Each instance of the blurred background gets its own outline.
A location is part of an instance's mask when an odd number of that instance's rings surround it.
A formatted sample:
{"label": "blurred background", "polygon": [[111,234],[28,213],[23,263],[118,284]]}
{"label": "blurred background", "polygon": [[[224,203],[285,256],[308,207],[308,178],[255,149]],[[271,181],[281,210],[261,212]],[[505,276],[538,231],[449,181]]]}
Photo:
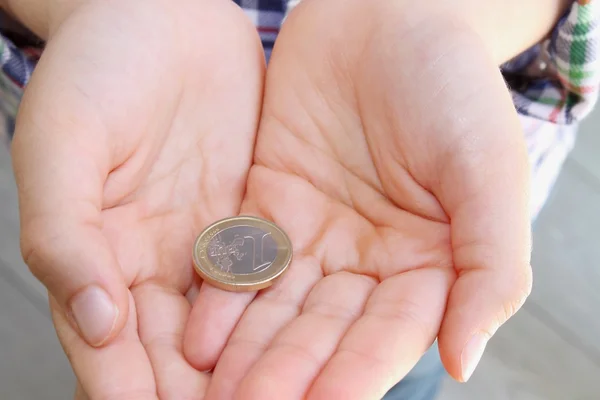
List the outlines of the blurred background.
{"label": "blurred background", "polygon": [[[520,312],[505,325],[491,341],[478,369],[466,385],[447,380],[439,400],[599,400],[600,394],[600,106],[596,110],[583,124],[574,150],[568,159],[547,204],[535,224],[533,253],[534,287],[532,294]],[[31,276],[21,259],[18,240],[19,232],[16,191],[7,150],[0,145],[0,400],[71,400],[74,389],[74,377],[58,342],[49,316],[44,288]]]}

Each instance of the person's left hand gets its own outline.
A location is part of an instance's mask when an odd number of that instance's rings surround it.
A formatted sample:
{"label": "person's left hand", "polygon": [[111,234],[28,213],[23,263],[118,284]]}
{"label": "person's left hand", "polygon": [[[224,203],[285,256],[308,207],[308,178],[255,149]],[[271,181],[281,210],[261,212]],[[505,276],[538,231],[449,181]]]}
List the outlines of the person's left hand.
{"label": "person's left hand", "polygon": [[531,288],[527,153],[517,116],[497,66],[482,42],[468,27],[411,2],[306,1],[293,11],[281,31],[270,62],[254,164],[250,172],[242,213],[270,218],[289,233],[294,246],[294,259],[288,271],[275,285],[255,296],[228,293],[204,285],[193,309],[184,340],[185,356],[200,370],[215,368],[207,399],[378,399],[408,372],[437,337],[444,366],[453,377],[464,382],[472,373],[490,336],[522,305]]}

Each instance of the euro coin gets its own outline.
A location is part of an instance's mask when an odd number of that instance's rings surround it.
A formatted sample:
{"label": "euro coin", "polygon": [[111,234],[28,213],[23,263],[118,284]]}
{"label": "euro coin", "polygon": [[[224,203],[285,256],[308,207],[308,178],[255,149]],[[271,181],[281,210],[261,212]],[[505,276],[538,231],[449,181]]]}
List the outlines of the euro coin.
{"label": "euro coin", "polygon": [[220,220],[212,224],[203,230],[195,241],[193,252],[193,259],[196,272],[207,282],[218,288],[234,292],[255,291],[268,287],[285,272],[292,259],[292,245],[290,239],[283,230],[272,222],[260,218],[248,216],[240,216]]}

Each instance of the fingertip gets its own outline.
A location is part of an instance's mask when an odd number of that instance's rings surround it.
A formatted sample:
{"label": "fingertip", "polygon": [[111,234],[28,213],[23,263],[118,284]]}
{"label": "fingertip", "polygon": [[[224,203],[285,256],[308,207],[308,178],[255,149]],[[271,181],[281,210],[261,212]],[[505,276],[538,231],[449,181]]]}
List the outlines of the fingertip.
{"label": "fingertip", "polygon": [[186,359],[193,367],[200,371],[209,371],[214,368],[219,357],[225,346],[226,338],[221,337],[214,326],[208,325],[213,323],[210,313],[205,310],[203,306],[196,302],[193,306],[192,310],[185,328],[183,342],[183,352]]}
{"label": "fingertip", "polygon": [[216,364],[219,355],[222,350],[221,348],[211,347],[205,345],[205,342],[200,335],[199,329],[192,327],[192,319],[190,315],[190,319],[185,329],[183,344],[183,351],[185,359],[197,370],[206,372],[212,370]]}
{"label": "fingertip", "polygon": [[72,327],[87,344],[94,347],[100,347],[112,341],[121,332],[129,316],[129,290],[119,263],[111,247],[100,229],[81,216],[64,214],[59,220],[54,214],[26,224],[21,234],[22,255],[32,274],[48,289]]}
{"label": "fingertip", "polygon": [[256,292],[236,293],[231,293],[203,283],[193,305],[188,322],[185,329],[183,344],[184,355],[190,364],[200,371],[208,371],[213,369],[225,347],[231,333],[248,305],[255,296]]}
{"label": "fingertip", "polygon": [[111,342],[120,332],[126,323],[128,316],[128,296],[121,296],[119,303],[114,300],[115,296],[111,296],[107,290],[96,284],[91,284],[74,294],[67,304],[66,313],[71,323],[85,342],[93,347],[101,347]]}
{"label": "fingertip", "polygon": [[531,281],[529,272],[525,272],[522,277],[508,271],[486,270],[470,270],[457,280],[450,294],[448,305],[438,338],[441,359],[448,373],[458,382],[467,382],[472,376],[479,364],[489,341],[501,326],[507,322],[521,307],[530,293]]}
{"label": "fingertip", "polygon": [[488,340],[487,334],[477,333],[471,337],[462,351],[460,360],[461,364],[461,368],[460,369],[461,375],[459,379],[462,382],[467,382],[470,378],[478,365],[484,353]]}
{"label": "fingertip", "polygon": [[82,398],[103,399],[141,398],[148,399],[155,399],[156,390],[154,376],[146,352],[139,339],[135,303],[131,297],[129,303],[128,318],[117,340],[111,341],[111,345],[100,349],[89,346],[82,338],[78,331],[71,326],[63,310],[54,297],[50,294],[51,315],[56,329],[58,338],[70,362],[77,380],[81,385],[80,391],[89,396]]}
{"label": "fingertip", "polygon": [[444,366],[449,375],[456,381],[462,383],[468,382],[479,365],[484,354],[488,343],[491,336],[484,332],[477,332],[470,337],[462,346],[455,347],[456,350],[451,350],[447,347],[440,344],[440,355]]}

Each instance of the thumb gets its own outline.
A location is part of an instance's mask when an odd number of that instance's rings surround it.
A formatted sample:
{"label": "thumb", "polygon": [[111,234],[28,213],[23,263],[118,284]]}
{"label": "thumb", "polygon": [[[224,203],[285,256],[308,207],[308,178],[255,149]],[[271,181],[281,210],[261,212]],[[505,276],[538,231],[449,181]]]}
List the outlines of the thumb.
{"label": "thumb", "polygon": [[438,337],[440,354],[447,370],[456,379],[463,382],[469,379],[479,361],[490,338],[522,305],[530,292],[532,282],[530,260],[531,235],[528,192],[529,184],[529,171],[527,151],[520,123],[509,95],[497,67],[489,60],[483,60],[471,75],[470,85],[481,89],[465,101],[455,103],[453,110],[458,115],[473,115],[459,124],[463,135],[453,135],[460,138],[442,162],[440,180],[436,194],[450,218],[453,259],[458,278],[449,295],[447,308]]}
{"label": "thumb", "polygon": [[109,167],[107,146],[102,146],[102,128],[86,110],[76,89],[63,86],[51,79],[43,79],[44,70],[42,65],[30,82],[22,101],[12,147],[13,163],[18,189],[21,225],[21,248],[24,259],[34,275],[45,285],[84,340],[93,347],[103,345],[118,334],[127,319],[128,305],[128,291],[115,256],[102,231],[102,193]]}

